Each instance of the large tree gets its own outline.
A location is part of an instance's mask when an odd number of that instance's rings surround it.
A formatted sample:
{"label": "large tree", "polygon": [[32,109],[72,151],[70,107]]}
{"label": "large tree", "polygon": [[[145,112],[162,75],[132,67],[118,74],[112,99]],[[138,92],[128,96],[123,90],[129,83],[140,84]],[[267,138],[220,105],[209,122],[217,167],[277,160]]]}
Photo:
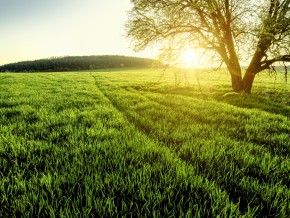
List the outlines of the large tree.
{"label": "large tree", "polygon": [[[133,7],[129,13],[128,21],[126,26],[128,37],[133,39],[135,50],[141,50],[155,43],[169,42],[171,47],[190,46],[197,47],[215,52],[226,66],[231,76],[232,85],[233,91],[240,92],[250,93],[254,79],[256,74],[271,67],[275,62],[284,61],[290,61],[290,0],[131,0]],[[243,74],[241,68],[241,63],[249,63],[245,73]]]}

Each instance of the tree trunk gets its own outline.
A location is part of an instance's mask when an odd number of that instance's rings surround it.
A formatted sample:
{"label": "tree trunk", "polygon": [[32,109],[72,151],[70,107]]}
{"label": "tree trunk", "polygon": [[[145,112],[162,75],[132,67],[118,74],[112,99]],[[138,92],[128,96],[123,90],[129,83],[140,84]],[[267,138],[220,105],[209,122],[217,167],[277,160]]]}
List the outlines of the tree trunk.
{"label": "tree trunk", "polygon": [[241,92],[250,94],[251,92],[255,76],[259,71],[259,69],[261,66],[261,60],[264,55],[262,54],[266,53],[261,51],[262,50],[257,50],[254,55],[243,77],[242,82]]}
{"label": "tree trunk", "polygon": [[252,87],[256,73],[256,72],[251,70],[247,70],[242,80],[242,85],[241,90],[242,92],[250,94],[252,89]]}
{"label": "tree trunk", "polygon": [[242,74],[240,65],[239,65],[237,61],[236,63],[238,64],[227,64],[227,67],[229,71],[231,76],[232,88],[234,92],[240,92],[242,87]]}
{"label": "tree trunk", "polygon": [[239,75],[231,73],[231,76],[232,88],[234,92],[240,92],[241,90],[242,84],[242,80],[241,75]]}

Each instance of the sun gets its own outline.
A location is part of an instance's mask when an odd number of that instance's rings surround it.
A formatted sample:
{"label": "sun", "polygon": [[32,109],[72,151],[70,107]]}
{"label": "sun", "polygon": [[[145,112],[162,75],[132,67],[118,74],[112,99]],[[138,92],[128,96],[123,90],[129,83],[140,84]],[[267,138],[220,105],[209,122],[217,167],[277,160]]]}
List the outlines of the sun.
{"label": "sun", "polygon": [[188,68],[193,68],[197,66],[198,55],[197,51],[193,49],[186,49],[185,52],[184,50],[180,56],[180,61],[182,66]]}

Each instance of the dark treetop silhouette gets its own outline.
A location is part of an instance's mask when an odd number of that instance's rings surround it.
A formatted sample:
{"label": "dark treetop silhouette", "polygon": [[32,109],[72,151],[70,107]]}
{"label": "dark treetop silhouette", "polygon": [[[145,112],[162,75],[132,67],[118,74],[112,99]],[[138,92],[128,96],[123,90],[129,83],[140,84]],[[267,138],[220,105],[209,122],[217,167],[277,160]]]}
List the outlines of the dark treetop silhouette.
{"label": "dark treetop silhouette", "polygon": [[105,55],[101,56],[78,56],[56,57],[31,61],[26,61],[8,64],[0,66],[0,72],[10,71],[11,72],[21,72],[26,71],[31,72],[48,71],[50,72],[61,71],[91,70],[98,69],[110,68],[131,67],[147,67],[152,66],[154,60],[146,58],[130,57],[125,56],[109,55]]}

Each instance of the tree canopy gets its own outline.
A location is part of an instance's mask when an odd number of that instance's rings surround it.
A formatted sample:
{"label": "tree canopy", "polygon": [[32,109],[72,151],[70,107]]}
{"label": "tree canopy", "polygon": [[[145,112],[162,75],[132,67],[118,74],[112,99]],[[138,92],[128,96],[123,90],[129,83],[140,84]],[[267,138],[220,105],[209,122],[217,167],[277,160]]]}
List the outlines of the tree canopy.
{"label": "tree canopy", "polygon": [[[129,13],[128,21],[126,26],[127,32],[127,36],[133,40],[135,50],[140,50],[157,43],[161,43],[171,49],[176,49],[187,46],[198,48],[213,52],[226,66],[231,76],[232,87],[234,91],[250,93],[254,79],[256,74],[271,67],[275,62],[284,61],[290,61],[290,0],[251,0],[247,1],[241,0],[131,0],[133,7]],[[248,63],[247,71],[243,74],[241,68],[241,63]]]}

